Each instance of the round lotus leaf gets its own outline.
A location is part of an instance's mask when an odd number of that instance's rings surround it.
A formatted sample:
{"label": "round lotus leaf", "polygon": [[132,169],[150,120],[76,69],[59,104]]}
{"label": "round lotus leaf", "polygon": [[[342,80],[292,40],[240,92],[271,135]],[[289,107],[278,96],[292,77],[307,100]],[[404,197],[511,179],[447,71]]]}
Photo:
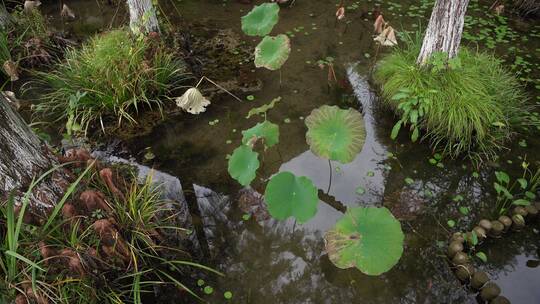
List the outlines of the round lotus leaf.
{"label": "round lotus leaf", "polygon": [[263,121],[265,122],[260,123],[249,129],[242,132],[243,136],[242,143],[246,145],[254,140],[263,139],[265,147],[271,147],[279,142],[279,126],[275,124],[268,121]]}
{"label": "round lotus leaf", "polygon": [[244,33],[250,36],[264,36],[269,34],[277,23],[279,18],[278,14],[280,9],[278,3],[266,3],[256,6],[246,15],[241,18],[242,29]]}
{"label": "round lotus leaf", "polygon": [[355,267],[367,275],[379,275],[391,269],[399,260],[403,252],[403,245],[404,235],[401,229],[400,223],[394,217],[387,208],[363,207],[348,209],[347,213],[337,222],[333,229],[327,231],[324,237],[326,250],[330,259],[337,268],[345,269]]}
{"label": "round lotus leaf", "polygon": [[342,163],[348,163],[354,160],[357,154],[361,151],[365,141],[366,134],[364,122],[362,115],[357,111],[353,109],[344,110],[334,106],[325,105],[313,110],[305,120],[308,130],[306,134],[306,139],[313,153],[321,157],[338,161]]}
{"label": "round lotus leaf", "polygon": [[238,181],[242,186],[246,186],[250,184],[256,176],[256,172],[260,164],[258,160],[258,153],[253,151],[249,146],[242,145],[235,149],[228,162],[228,171],[231,177]]}
{"label": "round lotus leaf", "polygon": [[303,176],[298,177],[289,172],[281,172],[271,178],[266,188],[264,197],[268,206],[268,210],[271,216],[279,220],[284,220],[292,216],[301,223],[303,223],[314,217],[317,211],[318,197],[318,191],[309,178]]}
{"label": "round lotus leaf", "polygon": [[288,36],[282,34],[277,36],[268,36],[264,37],[262,41],[258,44],[255,50],[255,58],[254,63],[257,68],[263,67],[273,71],[279,69],[285,63],[288,58],[291,51],[290,41]]}

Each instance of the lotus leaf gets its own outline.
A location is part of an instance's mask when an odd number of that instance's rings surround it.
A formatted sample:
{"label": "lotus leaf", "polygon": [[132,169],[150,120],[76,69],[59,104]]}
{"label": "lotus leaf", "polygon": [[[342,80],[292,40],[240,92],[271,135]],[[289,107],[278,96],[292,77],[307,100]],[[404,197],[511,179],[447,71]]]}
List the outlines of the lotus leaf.
{"label": "lotus leaf", "polygon": [[249,129],[242,132],[243,136],[242,143],[245,145],[252,145],[253,142],[259,139],[263,139],[265,147],[271,147],[279,142],[279,126],[275,124],[268,121],[264,121]]}
{"label": "lotus leaf", "polygon": [[303,176],[298,177],[289,172],[281,172],[271,178],[266,188],[264,197],[268,206],[268,210],[271,216],[279,220],[284,220],[292,216],[301,223],[303,223],[314,217],[317,211],[318,197],[318,191],[309,178]]}
{"label": "lotus leaf", "polygon": [[235,149],[228,162],[228,171],[231,177],[238,181],[242,186],[247,186],[252,182],[256,175],[256,171],[259,167],[258,153],[251,150],[251,148],[245,145],[241,145],[241,146]]}
{"label": "lotus leaf", "polygon": [[241,18],[242,28],[244,33],[250,36],[264,36],[269,34],[277,23],[279,18],[278,14],[280,9],[278,3],[266,3],[256,6],[246,15]]}
{"label": "lotus leaf", "polygon": [[360,152],[364,144],[366,135],[364,121],[362,115],[357,111],[353,109],[344,110],[334,106],[325,105],[314,110],[305,120],[308,130],[306,135],[306,139],[313,153],[321,157],[338,161],[342,163],[348,163],[354,160],[356,155]]}
{"label": "lotus leaf", "polygon": [[281,68],[288,58],[291,51],[290,40],[286,35],[281,34],[277,36],[268,36],[264,37],[262,41],[258,44],[255,50],[255,59],[254,63],[257,68],[263,67],[273,71]]}
{"label": "lotus leaf", "polygon": [[365,207],[357,207],[348,210],[346,214],[338,221],[334,227],[324,235],[326,249],[329,258],[337,268],[345,269],[355,267],[367,275],[379,275],[391,269],[399,260],[403,252],[403,245],[404,235],[401,229],[400,223],[394,217],[387,208]]}

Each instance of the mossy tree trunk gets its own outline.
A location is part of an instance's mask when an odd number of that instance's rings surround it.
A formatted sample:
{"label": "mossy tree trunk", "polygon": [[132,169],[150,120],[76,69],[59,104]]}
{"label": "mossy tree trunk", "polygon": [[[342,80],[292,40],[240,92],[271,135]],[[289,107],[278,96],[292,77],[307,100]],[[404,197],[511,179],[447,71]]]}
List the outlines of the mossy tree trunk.
{"label": "mossy tree trunk", "polygon": [[129,8],[130,20],[130,27],[133,32],[138,33],[142,33],[146,34],[152,32],[159,32],[159,25],[155,9],[152,3],[152,0],[126,0]]}
{"label": "mossy tree trunk", "polygon": [[[15,190],[15,197],[18,198],[26,191],[33,178],[37,178],[46,171],[57,164],[57,160],[45,145],[43,145],[39,139],[21,117],[18,113],[14,111],[4,95],[0,93],[0,201],[4,200],[8,197],[10,192]],[[35,205],[39,207],[49,208],[54,205],[62,194],[67,182],[64,173],[60,171],[56,174],[52,174],[51,178],[47,178],[35,188],[30,198],[31,205]]]}
{"label": "mossy tree trunk", "polygon": [[421,50],[417,60],[418,65],[424,65],[429,59],[434,52],[443,52],[447,53],[449,58],[453,58],[457,55],[461,40],[465,15],[469,0],[436,0],[424,38]]}

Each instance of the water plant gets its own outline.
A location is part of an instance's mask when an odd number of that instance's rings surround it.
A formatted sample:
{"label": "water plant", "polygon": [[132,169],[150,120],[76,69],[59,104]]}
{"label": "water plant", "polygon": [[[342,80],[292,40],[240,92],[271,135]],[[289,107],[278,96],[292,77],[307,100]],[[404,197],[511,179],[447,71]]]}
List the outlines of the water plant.
{"label": "water plant", "polygon": [[345,164],[353,161],[364,145],[366,135],[365,126],[362,115],[357,111],[351,108],[344,110],[336,106],[331,106],[325,105],[313,110],[309,116],[305,119],[305,123],[308,129],[306,136],[306,140],[311,150],[316,155],[328,159],[329,169],[329,183],[327,193],[330,191],[332,179],[332,168],[331,159],[339,162]]}
{"label": "water plant", "polygon": [[246,15],[241,18],[241,22],[242,30],[246,35],[253,36],[260,36],[262,37],[268,35],[272,30],[274,26],[278,23],[279,17],[279,11],[280,9],[278,3],[263,3],[262,5],[256,6]]}
{"label": "water plant", "polygon": [[[158,99],[167,95],[184,79],[185,67],[182,61],[177,59],[162,48],[159,41],[150,38],[136,39],[125,29],[118,29],[92,38],[79,49],[71,49],[66,52],[65,61],[58,63],[55,70],[48,72],[37,72],[38,84],[45,88],[41,103],[36,106],[36,111],[42,114],[51,115],[58,120],[66,120],[71,114],[73,122],[77,123],[86,132],[90,126],[98,121],[103,130],[108,119],[116,120],[118,124],[123,122],[136,123],[136,114],[145,108],[161,108],[162,102]],[[78,92],[85,95],[78,99],[76,103],[66,106],[71,97]]]}
{"label": "water plant", "polygon": [[257,46],[255,50],[255,66],[258,68],[263,67],[270,70],[274,71],[280,69],[283,64],[285,63],[288,58],[291,51],[290,40],[285,34],[281,34],[274,37],[269,36],[265,36],[261,42]]}
{"label": "water plant", "polygon": [[265,147],[265,149],[273,146],[279,142],[279,126],[266,120],[263,122],[258,124],[253,127],[242,132],[243,137],[241,142],[246,145],[253,141],[262,140]]}
{"label": "water plant", "polygon": [[308,129],[306,136],[306,140],[309,145],[312,152],[317,155],[326,159],[338,161],[342,163],[348,163],[352,161],[361,150],[365,141],[366,134],[364,122],[361,114],[357,111],[351,108],[344,110],[334,106],[325,105],[313,110],[309,116],[305,119],[305,123]]}
{"label": "water plant", "polygon": [[379,275],[391,269],[399,260],[403,252],[403,246],[404,236],[399,221],[395,219],[388,209],[383,207],[379,208],[371,207],[357,207],[348,209],[344,217],[341,218],[331,230],[327,231],[324,237],[326,250],[329,258],[336,267],[344,269],[355,267],[364,273],[370,275]]}
{"label": "water plant", "polygon": [[533,171],[529,168],[530,164],[524,161],[521,166],[523,170],[523,175],[512,180],[509,174],[503,171],[495,171],[495,181],[493,182],[493,186],[497,194],[497,198],[495,207],[495,211],[500,215],[507,213],[510,208],[514,206],[529,206],[537,197],[536,191],[540,185],[540,169]]}
{"label": "water plant", "polygon": [[231,177],[238,181],[242,186],[247,186],[254,180],[256,176],[256,172],[260,164],[258,158],[258,153],[253,151],[251,147],[245,144],[236,148],[233,152],[229,159],[228,164],[228,171]]}
{"label": "water plant", "polygon": [[[374,76],[376,82],[380,85],[385,104],[395,112],[400,118],[406,116],[409,122],[415,118],[410,116],[412,108],[404,106],[413,98],[424,101],[422,118],[412,127],[412,132],[416,132],[416,125],[425,131],[424,138],[429,139],[434,149],[441,150],[442,154],[454,157],[464,154],[475,160],[493,159],[508,140],[517,126],[530,123],[527,118],[528,106],[523,92],[515,77],[504,69],[499,61],[491,55],[473,51],[463,48],[459,53],[455,64],[447,62],[441,70],[436,60],[423,67],[416,65],[416,58],[420,47],[418,35],[416,39],[408,37],[404,46],[385,57],[377,67]],[[394,98],[407,89],[407,98]],[[418,107],[413,99],[412,105]]]}
{"label": "water plant", "polygon": [[279,5],[276,3],[265,3],[256,6],[246,15],[242,17],[242,29],[244,33],[250,36],[259,36],[263,37],[262,41],[255,47],[255,63],[256,68],[263,67],[273,71],[280,69],[283,64],[287,61],[291,51],[290,38],[286,35],[282,34],[275,36],[268,36],[279,20]]}
{"label": "water plant", "polygon": [[279,220],[284,220],[292,216],[300,223],[304,223],[315,216],[317,212],[317,204],[319,200],[316,188],[310,179],[304,176],[298,177],[287,171],[279,173],[272,177],[268,184],[267,184],[264,197],[268,206],[268,210],[271,216]]}

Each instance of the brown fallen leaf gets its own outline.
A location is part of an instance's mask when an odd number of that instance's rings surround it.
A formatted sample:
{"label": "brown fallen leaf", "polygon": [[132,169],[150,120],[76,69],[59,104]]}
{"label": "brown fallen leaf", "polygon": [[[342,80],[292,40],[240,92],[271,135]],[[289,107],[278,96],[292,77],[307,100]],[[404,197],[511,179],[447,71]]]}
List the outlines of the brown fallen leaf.
{"label": "brown fallen leaf", "polygon": [[75,19],[76,17],[73,11],[65,4],[63,4],[61,12],[61,16],[64,17],[68,17],[72,19]]}
{"label": "brown fallen leaf", "polygon": [[381,13],[376,19],[374,23],[374,32],[378,33],[376,34],[381,34],[386,23]]}
{"label": "brown fallen leaf", "polygon": [[341,6],[340,6],[336,12],[336,18],[339,20],[341,20],[345,18],[345,7]]}
{"label": "brown fallen leaf", "polygon": [[374,37],[374,41],[378,42],[383,46],[389,46],[391,47],[397,45],[397,41],[394,30],[391,26],[387,26],[375,39]]}
{"label": "brown fallen leaf", "polygon": [[12,60],[8,60],[4,62],[3,67],[3,68],[5,72],[10,78],[11,82],[16,81],[19,79],[18,68],[16,64]]}

